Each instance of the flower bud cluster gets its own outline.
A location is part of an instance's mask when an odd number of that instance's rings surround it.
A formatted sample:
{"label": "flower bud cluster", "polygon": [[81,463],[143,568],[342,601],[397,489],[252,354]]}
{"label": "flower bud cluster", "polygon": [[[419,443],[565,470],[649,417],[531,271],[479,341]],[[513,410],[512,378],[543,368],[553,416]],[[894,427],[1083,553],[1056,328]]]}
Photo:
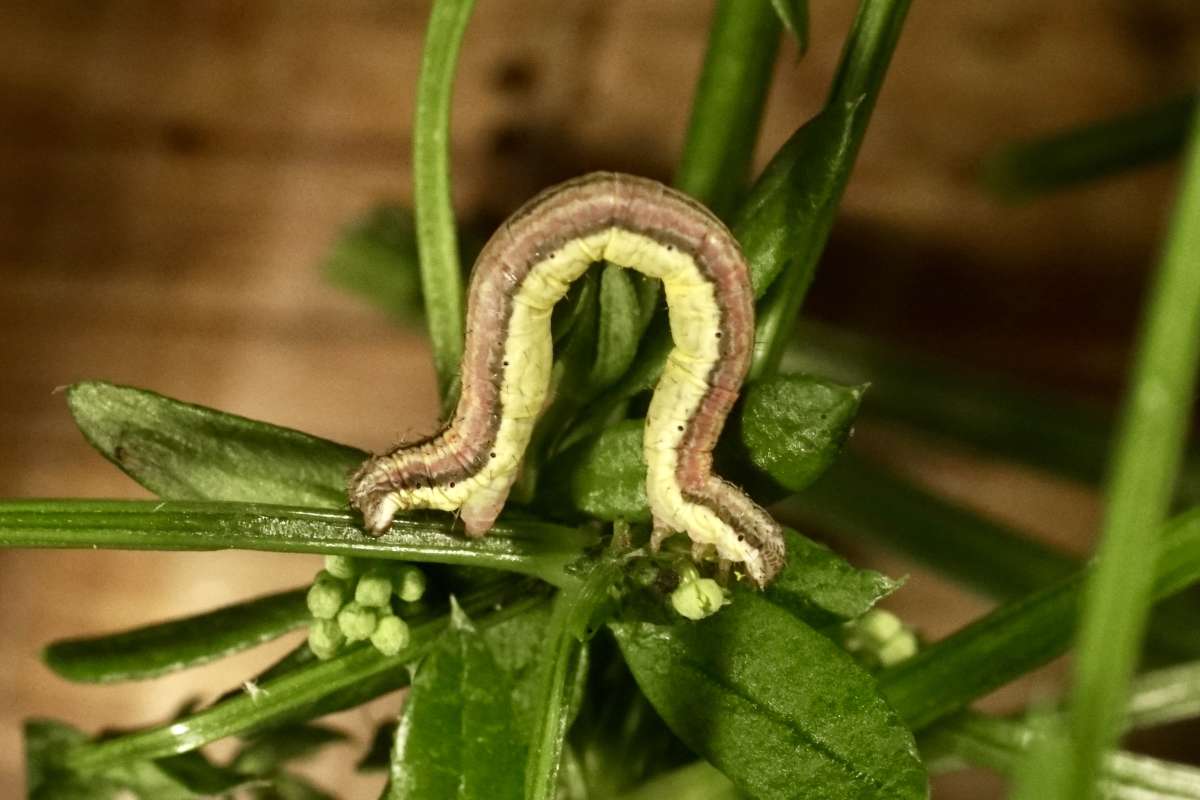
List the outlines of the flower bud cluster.
{"label": "flower bud cluster", "polygon": [[396,655],[408,645],[410,637],[408,625],[396,613],[397,602],[410,603],[418,601],[425,593],[426,581],[425,574],[412,565],[335,555],[325,557],[325,568],[317,574],[307,596],[307,606],[313,618],[309,628],[309,648],[322,660],[333,657],[345,644],[368,640],[384,655]]}

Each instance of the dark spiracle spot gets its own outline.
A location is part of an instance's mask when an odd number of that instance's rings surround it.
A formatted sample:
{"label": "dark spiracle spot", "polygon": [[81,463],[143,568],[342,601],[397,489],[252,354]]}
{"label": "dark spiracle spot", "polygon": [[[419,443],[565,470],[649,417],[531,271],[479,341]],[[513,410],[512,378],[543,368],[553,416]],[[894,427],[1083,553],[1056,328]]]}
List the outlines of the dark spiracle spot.
{"label": "dark spiracle spot", "polygon": [[722,336],[722,332],[718,331],[715,334],[716,338],[721,338]]}
{"label": "dark spiracle spot", "polygon": [[491,458],[495,458],[496,457],[496,453],[495,452],[491,452],[490,455]]}
{"label": "dark spiracle spot", "polygon": [[684,426],[680,425],[677,427],[678,431],[682,432],[684,430]]}

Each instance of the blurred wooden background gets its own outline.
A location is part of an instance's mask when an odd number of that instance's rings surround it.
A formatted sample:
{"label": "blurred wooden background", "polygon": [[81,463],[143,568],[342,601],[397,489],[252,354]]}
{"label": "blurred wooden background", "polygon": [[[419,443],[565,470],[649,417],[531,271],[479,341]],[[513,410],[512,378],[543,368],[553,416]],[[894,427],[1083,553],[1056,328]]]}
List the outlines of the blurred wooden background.
{"label": "blurred wooden background", "polygon": [[[421,337],[393,328],[378,311],[323,284],[316,268],[339,226],[382,200],[410,198],[410,120],[427,3],[400,0],[6,0],[0,6],[0,487],[6,496],[145,497],[139,489],[84,445],[54,388],[83,378],[106,378],[375,449],[436,423],[431,365]],[[1161,167],[1022,207],[999,206],[978,189],[979,158],[1007,141],[1160,100],[1191,84],[1199,58],[1200,8],[1189,0],[966,0],[915,4],[813,294],[812,314],[1034,382],[1108,400],[1118,391],[1139,293],[1165,222],[1173,171]],[[463,214],[497,219],[542,186],[592,168],[617,168],[668,180],[679,153],[712,3],[693,0],[492,0],[480,3],[467,37],[456,93],[452,148],[456,201]],[[39,664],[38,647],[50,639],[129,626],[304,582],[318,567],[316,559],[265,554],[0,553],[4,642],[0,650],[0,795],[16,796],[22,784],[20,720],[36,714],[66,719],[90,729],[158,721],[191,693],[211,698],[270,660],[279,647],[153,683],[99,688],[69,686]],[[955,496],[1079,550],[1086,547],[1097,509],[1088,491],[962,453],[922,449],[901,435],[864,431],[863,444]],[[769,155],[822,100],[854,4],[812,0],[812,50],[802,62],[785,43],[759,156]],[[915,574],[894,604],[932,636],[944,635],[987,607],[898,561],[877,560],[888,570]],[[346,798],[375,796],[378,780],[350,776],[351,748],[338,747],[313,769]],[[997,797],[998,781],[970,774],[939,782],[938,797]],[[393,698],[341,721],[361,732],[396,711]]]}

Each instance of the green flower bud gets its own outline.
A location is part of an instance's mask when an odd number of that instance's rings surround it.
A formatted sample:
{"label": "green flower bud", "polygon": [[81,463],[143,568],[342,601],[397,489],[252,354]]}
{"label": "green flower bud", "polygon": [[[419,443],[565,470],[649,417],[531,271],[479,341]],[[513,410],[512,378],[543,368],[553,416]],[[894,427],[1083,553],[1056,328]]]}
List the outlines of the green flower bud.
{"label": "green flower bud", "polygon": [[362,606],[377,607],[383,607],[389,604],[393,586],[387,571],[380,567],[371,567],[358,581],[355,591],[355,601]]}
{"label": "green flower bud", "polygon": [[725,604],[725,593],[721,586],[714,580],[707,578],[701,578],[681,583],[671,595],[672,606],[681,615],[692,620],[703,619],[717,612]]}
{"label": "green flower bud", "polygon": [[337,615],[337,623],[347,640],[351,642],[364,640],[370,637],[376,626],[377,617],[374,611],[355,602],[351,602],[345,605]]}
{"label": "green flower bud", "polygon": [[314,618],[325,620],[333,619],[347,599],[347,588],[345,583],[335,578],[327,572],[321,571],[307,593],[307,607]]}
{"label": "green flower bud", "polygon": [[878,646],[884,644],[903,631],[903,623],[897,616],[885,610],[879,609],[872,609],[865,614],[858,623],[858,633],[870,643]]}
{"label": "green flower bud", "polygon": [[427,586],[426,575],[419,569],[410,565],[404,565],[397,570],[393,583],[397,595],[405,602],[415,602],[423,596]]}
{"label": "green flower bud", "polygon": [[409,644],[410,638],[409,628],[405,621],[394,615],[388,615],[381,619],[370,637],[370,641],[381,654],[388,656],[393,656],[399,653]]}
{"label": "green flower bud", "polygon": [[918,645],[917,638],[910,632],[904,631],[892,638],[878,650],[877,657],[881,667],[889,667],[913,657],[918,652]]}
{"label": "green flower bud", "polygon": [[351,580],[359,573],[359,566],[352,557],[341,555],[327,555],[325,558],[325,569],[335,577],[346,580]]}
{"label": "green flower bud", "polygon": [[313,653],[321,660],[326,660],[334,656],[346,640],[339,626],[335,621],[328,619],[320,619],[315,621],[309,626],[308,644]]}

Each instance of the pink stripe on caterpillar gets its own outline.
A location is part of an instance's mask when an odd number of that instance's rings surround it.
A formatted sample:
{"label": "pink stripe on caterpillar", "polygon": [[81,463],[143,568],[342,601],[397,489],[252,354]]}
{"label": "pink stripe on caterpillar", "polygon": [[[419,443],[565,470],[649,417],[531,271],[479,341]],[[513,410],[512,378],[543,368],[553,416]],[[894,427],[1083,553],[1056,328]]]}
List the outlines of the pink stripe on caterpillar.
{"label": "pink stripe on caterpillar", "polygon": [[753,305],[747,266],[735,239],[718,219],[693,200],[652,180],[611,173],[593,173],[544,191],[516,212],[488,242],[474,267],[468,297],[467,342],[461,370],[462,396],[451,423],[432,437],[368,460],[351,481],[351,499],[372,531],[382,534],[398,510],[421,507],[460,509],[469,534],[481,535],[491,527],[504,502],[549,383],[549,309],[591,260],[605,259],[664,279],[675,345],[647,415],[648,495],[656,526],[655,543],[668,533],[684,529],[700,549],[715,548],[721,559],[743,563],[751,579],[760,586],[769,581],[783,565],[784,549],[780,526],[738,488],[712,475],[712,451],[748,368],[754,333]]}

